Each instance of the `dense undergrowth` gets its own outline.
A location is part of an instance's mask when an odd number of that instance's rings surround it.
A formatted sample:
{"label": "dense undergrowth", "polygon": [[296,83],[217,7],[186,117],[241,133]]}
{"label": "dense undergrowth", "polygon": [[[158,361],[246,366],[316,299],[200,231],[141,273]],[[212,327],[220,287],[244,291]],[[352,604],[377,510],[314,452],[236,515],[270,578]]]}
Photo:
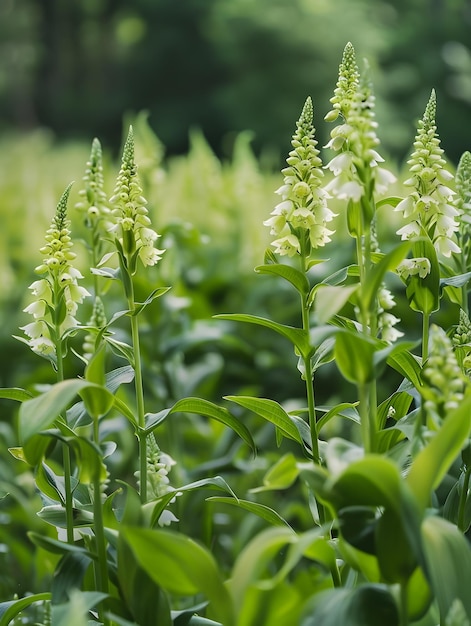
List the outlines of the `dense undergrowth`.
{"label": "dense undergrowth", "polygon": [[471,425],[469,381],[471,342],[467,289],[470,272],[471,163],[467,152],[457,168],[446,162],[435,122],[436,97],[433,91],[418,124],[410,158],[401,170],[382,161],[367,68],[359,70],[352,45],[346,45],[331,106],[315,102],[314,113],[333,123],[330,142],[322,151],[316,143],[311,98],[304,103],[282,176],[264,172],[251,152],[249,135],[238,136],[230,159],[221,163],[198,132],[192,134],[189,155],[168,160],[142,114],[126,130],[122,161],[118,166],[95,139],[91,147],[54,145],[46,132],[6,139],[0,160],[2,227],[0,269],[4,284],[1,297],[2,391],[0,513],[0,622],[81,626],[88,623],[181,626],[185,624],[347,626],[389,625],[460,626],[471,623],[471,605],[466,583],[471,575],[471,555],[467,535],[471,522],[469,440]]}

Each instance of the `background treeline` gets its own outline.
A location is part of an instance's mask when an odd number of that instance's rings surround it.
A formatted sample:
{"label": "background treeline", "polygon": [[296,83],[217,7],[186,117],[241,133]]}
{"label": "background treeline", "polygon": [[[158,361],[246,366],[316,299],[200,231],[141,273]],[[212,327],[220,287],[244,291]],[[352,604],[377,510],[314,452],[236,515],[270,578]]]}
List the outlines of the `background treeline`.
{"label": "background treeline", "polygon": [[439,105],[438,120],[448,156],[456,161],[468,146],[466,135],[471,104],[470,0],[251,0],[112,0],[2,0],[0,7],[0,131],[46,126],[62,138],[99,136],[116,151],[120,145],[123,113],[148,109],[151,123],[170,155],[188,150],[188,130],[199,126],[218,155],[230,153],[235,133],[249,128],[254,134],[254,147],[270,165],[280,160],[292,131],[293,122],[307,94],[313,95],[320,140],[326,135],[321,121],[327,109],[343,45],[351,39],[360,58],[368,57],[378,99],[378,112],[384,148],[392,155],[402,160],[410,145],[413,121],[420,116],[432,85],[437,90]]}

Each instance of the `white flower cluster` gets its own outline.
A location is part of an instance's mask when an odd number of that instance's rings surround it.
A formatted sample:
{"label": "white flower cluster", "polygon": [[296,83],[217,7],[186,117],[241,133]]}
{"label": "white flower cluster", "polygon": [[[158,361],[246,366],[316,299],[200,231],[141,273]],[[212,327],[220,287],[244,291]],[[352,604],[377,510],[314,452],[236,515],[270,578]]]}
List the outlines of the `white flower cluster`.
{"label": "white flower cluster", "polygon": [[132,127],[130,127],[127,139],[124,147],[121,168],[117,178],[116,186],[113,195],[110,199],[110,203],[114,206],[112,213],[117,222],[116,228],[121,236],[121,242],[126,255],[132,255],[137,251],[139,257],[144,266],[155,265],[161,258],[165,250],[160,250],[154,247],[155,242],[160,236],[150,227],[151,223],[146,206],[148,201],[142,196],[142,191],[134,158],[134,141]]}
{"label": "white flower cluster", "polygon": [[281,203],[277,204],[269,219],[263,223],[270,227],[270,233],[276,237],[272,244],[277,254],[291,256],[303,253],[308,255],[311,249],[321,247],[331,241],[330,236],[334,233],[325,226],[336,216],[327,206],[326,200],[328,195],[321,185],[323,181],[322,163],[316,146],[317,142],[314,138],[315,130],[313,126],[313,110],[311,98],[307,98],[291,142],[293,147],[287,160],[288,167],[283,169],[284,183],[276,192],[282,199]]}
{"label": "white flower cluster", "polygon": [[[413,240],[424,236],[429,237],[438,253],[448,257],[453,253],[459,253],[460,249],[453,237],[459,228],[458,218],[459,211],[453,203],[454,191],[448,186],[454,176],[444,168],[446,164],[437,131],[435,119],[436,109],[436,97],[433,90],[425,110],[423,118],[419,121],[417,134],[414,143],[414,150],[408,162],[409,172],[413,175],[403,183],[414,190],[395,207],[395,211],[402,212],[406,224],[397,231],[403,240]],[[397,270],[403,279],[418,273],[422,279],[430,272],[430,264],[427,259],[408,259],[401,263]]]}
{"label": "white flower cluster", "polygon": [[83,278],[80,272],[71,265],[76,256],[71,250],[72,244],[69,227],[70,223],[67,219],[67,202],[70,189],[70,184],[63,194],[60,200],[50,227],[46,233],[46,245],[39,250],[44,256],[43,262],[35,268],[35,272],[45,277],[32,283],[29,288],[35,297],[34,301],[25,308],[24,312],[31,314],[35,320],[21,328],[29,339],[28,343],[33,351],[43,355],[54,355],[57,343],[66,330],[79,324],[75,318],[78,306],[89,293],[85,288],[78,285],[78,280]]}
{"label": "white flower cluster", "polygon": [[326,147],[339,153],[325,166],[335,175],[324,189],[339,199],[360,202],[361,198],[369,199],[374,191],[382,194],[396,179],[392,173],[377,164],[385,162],[376,149],[379,143],[376,133],[377,123],[374,118],[375,99],[367,75],[360,77],[353,46],[349,42],[345,48],[339,70],[338,82],[331,101],[333,108],[324,118],[331,123],[341,117],[343,121],[331,131],[331,138]]}

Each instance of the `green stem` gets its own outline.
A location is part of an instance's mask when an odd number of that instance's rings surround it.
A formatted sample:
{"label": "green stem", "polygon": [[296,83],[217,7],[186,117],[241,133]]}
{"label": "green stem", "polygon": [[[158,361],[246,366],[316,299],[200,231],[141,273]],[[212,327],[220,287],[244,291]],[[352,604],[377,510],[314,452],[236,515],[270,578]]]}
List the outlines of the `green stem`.
{"label": "green stem", "polygon": [[140,498],[142,503],[147,503],[147,437],[145,431],[145,413],[142,372],[139,330],[137,315],[135,315],[135,306],[133,290],[128,297],[128,305],[131,312],[131,328],[132,342],[134,354],[134,377],[136,398],[138,429],[137,433],[139,448],[140,493]]}
{"label": "green stem", "polygon": [[[71,477],[72,473],[71,466],[71,455],[70,450],[67,444],[63,444],[62,449],[63,460],[64,482],[65,507],[66,523],[66,529],[67,543],[74,544],[73,498],[71,482]],[[60,338],[60,326],[56,321],[55,328],[56,362],[57,372],[57,382],[64,381],[63,355],[62,352],[62,342]],[[61,415],[59,419],[66,423],[65,417]]]}
{"label": "green stem", "polygon": [[369,383],[358,384],[359,400],[359,408],[361,427],[363,445],[364,445],[365,453],[373,452],[375,445],[376,432],[375,425],[370,414],[370,391],[371,387]]}
{"label": "green stem", "polygon": [[469,487],[471,475],[471,466],[466,468],[464,475],[463,483],[460,495],[458,514],[458,528],[463,532],[465,532],[465,510]]}
{"label": "green stem", "polygon": [[408,626],[409,622],[408,615],[408,609],[407,607],[408,603],[407,592],[407,588],[405,584],[401,584],[400,587],[400,626]]}
{"label": "green stem", "polygon": [[[107,558],[107,547],[104,529],[103,514],[101,496],[101,489],[100,472],[99,469],[95,472],[93,483],[93,501],[94,523],[94,530],[97,554],[98,559],[95,565],[95,579],[97,591],[108,594],[109,590],[109,582]],[[99,614],[100,618],[104,626],[109,626],[110,622],[103,614],[104,608],[100,603]],[[95,418],[95,423],[99,420]]]}

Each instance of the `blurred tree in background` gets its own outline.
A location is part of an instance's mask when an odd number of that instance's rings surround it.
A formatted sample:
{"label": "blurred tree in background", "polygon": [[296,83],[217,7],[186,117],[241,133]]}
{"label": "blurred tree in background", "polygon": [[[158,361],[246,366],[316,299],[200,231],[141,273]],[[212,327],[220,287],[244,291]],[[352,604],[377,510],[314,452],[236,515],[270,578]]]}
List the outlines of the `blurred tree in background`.
{"label": "blurred tree in background", "polygon": [[188,130],[199,126],[219,154],[230,151],[232,134],[248,128],[254,132],[254,146],[277,159],[285,152],[299,108],[307,95],[313,95],[320,138],[324,133],[322,122],[334,86],[333,81],[345,42],[351,39],[359,57],[368,57],[378,98],[378,117],[383,129],[382,143],[389,152],[402,160],[413,138],[413,119],[419,116],[433,86],[439,97],[438,121],[448,155],[456,161],[468,144],[464,131],[471,106],[471,53],[470,49],[471,5],[470,0],[180,0],[21,0],[2,0],[0,7],[0,129],[50,127],[60,138],[100,136],[104,142],[117,148],[121,139],[122,117],[127,112],[148,109],[152,125],[170,153],[182,153],[188,149]]}

